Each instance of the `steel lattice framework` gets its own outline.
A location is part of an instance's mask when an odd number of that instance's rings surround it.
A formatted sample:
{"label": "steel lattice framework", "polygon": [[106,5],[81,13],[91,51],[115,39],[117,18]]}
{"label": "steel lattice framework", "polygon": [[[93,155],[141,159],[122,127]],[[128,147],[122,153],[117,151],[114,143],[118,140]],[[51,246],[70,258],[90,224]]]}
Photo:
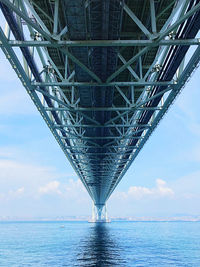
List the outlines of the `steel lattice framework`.
{"label": "steel lattice framework", "polygon": [[197,36],[200,26],[200,0],[194,0],[94,0],[43,0],[0,0],[0,7],[5,20],[5,29],[0,28],[0,46],[39,111],[92,198],[100,216],[102,208],[119,182],[190,76],[200,61],[200,40]]}

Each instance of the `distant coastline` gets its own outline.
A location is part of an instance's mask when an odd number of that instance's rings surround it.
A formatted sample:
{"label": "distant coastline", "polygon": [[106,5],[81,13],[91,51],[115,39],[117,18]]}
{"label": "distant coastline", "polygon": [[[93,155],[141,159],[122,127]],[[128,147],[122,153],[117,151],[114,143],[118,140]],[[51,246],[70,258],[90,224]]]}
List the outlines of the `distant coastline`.
{"label": "distant coastline", "polygon": [[[200,215],[183,215],[181,216],[162,216],[158,217],[154,216],[138,216],[130,217],[132,216],[126,217],[120,217],[114,216],[116,217],[110,217],[111,221],[114,222],[166,222],[200,222]],[[80,222],[87,221],[91,218],[88,216],[67,216],[47,217],[25,217],[12,216],[14,217],[8,216],[0,216],[0,222],[15,222],[19,221],[24,222],[72,222]]]}

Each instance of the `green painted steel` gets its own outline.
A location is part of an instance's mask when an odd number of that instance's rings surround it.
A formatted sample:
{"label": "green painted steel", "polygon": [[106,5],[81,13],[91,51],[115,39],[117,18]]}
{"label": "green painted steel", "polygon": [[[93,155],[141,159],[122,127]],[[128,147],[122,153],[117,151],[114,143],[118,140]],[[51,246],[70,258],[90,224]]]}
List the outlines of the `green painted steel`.
{"label": "green painted steel", "polygon": [[[116,0],[88,1],[78,0],[77,2],[61,1],[18,0],[14,2],[7,0],[0,0],[1,8],[5,17],[6,31],[0,28],[0,46],[36,106],[62,149],[86,188],[97,208],[102,208],[151,134],[154,130],[199,63],[200,57],[200,40],[196,34],[186,36],[180,33],[181,26],[187,34],[189,30],[189,22],[193,20],[200,10],[200,2],[187,0],[177,1],[136,1],[120,1]],[[176,51],[181,51],[175,56],[182,57],[176,68],[173,75],[165,75]],[[105,16],[105,25],[95,16],[94,9]],[[195,47],[189,60],[184,59],[189,47]],[[102,38],[97,38],[99,31],[95,27],[102,29]],[[108,27],[113,35],[109,37]],[[117,15],[109,17],[109,12]],[[114,29],[119,26],[118,34]],[[32,56],[27,58],[27,52]]]}

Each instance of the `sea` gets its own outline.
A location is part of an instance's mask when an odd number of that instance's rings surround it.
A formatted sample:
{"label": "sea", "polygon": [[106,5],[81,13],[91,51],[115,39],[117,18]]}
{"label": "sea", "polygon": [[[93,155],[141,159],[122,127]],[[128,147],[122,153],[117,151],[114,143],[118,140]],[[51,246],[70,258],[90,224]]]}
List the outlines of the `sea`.
{"label": "sea", "polygon": [[43,266],[49,267],[50,266],[83,266],[87,267],[94,266],[122,266],[129,267],[138,266],[142,267],[149,266],[154,267],[177,266],[200,267],[200,222],[116,222],[106,223],[70,222],[57,221],[55,222],[35,222],[0,222],[0,266],[8,267],[15,266],[17,267],[30,266],[38,267]]}

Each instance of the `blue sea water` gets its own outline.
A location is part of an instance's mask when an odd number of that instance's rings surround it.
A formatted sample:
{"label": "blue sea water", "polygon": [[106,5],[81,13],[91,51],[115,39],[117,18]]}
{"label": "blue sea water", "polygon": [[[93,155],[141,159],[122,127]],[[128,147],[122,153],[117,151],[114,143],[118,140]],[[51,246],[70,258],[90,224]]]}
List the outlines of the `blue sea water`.
{"label": "blue sea water", "polygon": [[84,266],[88,267],[93,266],[141,266],[157,266],[161,267],[170,266],[181,266],[196,267],[200,266],[200,222],[114,222],[106,224],[95,224],[84,222],[0,222],[0,266],[8,267],[13,266],[19,267],[26,266],[32,266],[36,267],[45,266]]}

